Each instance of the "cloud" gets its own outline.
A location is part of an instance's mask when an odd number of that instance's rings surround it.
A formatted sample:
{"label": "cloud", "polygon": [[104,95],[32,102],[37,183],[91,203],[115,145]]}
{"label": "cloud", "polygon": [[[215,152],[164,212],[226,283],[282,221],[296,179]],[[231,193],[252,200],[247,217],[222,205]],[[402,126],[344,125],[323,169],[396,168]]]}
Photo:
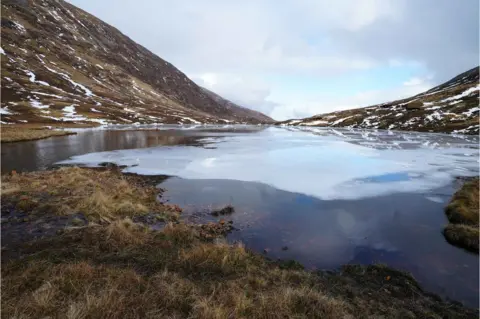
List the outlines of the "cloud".
{"label": "cloud", "polygon": [[302,118],[311,116],[319,113],[318,110],[322,110],[321,114],[340,110],[344,110],[368,106],[410,97],[430,89],[434,85],[426,78],[424,79],[414,78],[395,88],[380,90],[373,90],[363,91],[356,94],[338,97],[324,96],[315,96],[309,99],[301,99],[301,97],[293,96],[282,104],[276,106],[271,112],[271,116],[279,120],[284,120],[294,118]]}
{"label": "cloud", "polygon": [[[452,1],[448,0],[424,0],[420,1],[402,0],[302,0],[294,1],[258,0],[231,1],[211,0],[185,1],[150,0],[139,1],[121,0],[114,1],[70,0],[76,5],[113,25],[133,39],[176,66],[197,82],[236,102],[276,116],[283,114],[311,115],[328,111],[333,108],[366,105],[372,101],[401,97],[414,89],[440,83],[478,64],[479,32],[479,4],[477,0]],[[332,77],[343,77],[344,81],[334,97],[321,95],[305,98],[300,84],[294,89],[280,88],[272,81],[277,77],[292,77],[306,85]],[[348,91],[353,85],[350,79],[359,74],[372,74],[386,68],[417,70],[411,74],[398,76],[395,87],[377,89],[375,82],[361,92]],[[276,98],[278,90],[285,91],[285,99]],[[429,73],[432,78],[419,83]],[[379,78],[377,83],[380,88],[383,80]]]}

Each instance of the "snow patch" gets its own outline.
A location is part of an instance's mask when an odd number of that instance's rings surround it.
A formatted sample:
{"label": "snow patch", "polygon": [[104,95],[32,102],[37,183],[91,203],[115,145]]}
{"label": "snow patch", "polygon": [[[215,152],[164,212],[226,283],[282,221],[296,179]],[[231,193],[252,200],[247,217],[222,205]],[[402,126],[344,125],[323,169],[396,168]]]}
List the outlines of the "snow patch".
{"label": "snow patch", "polygon": [[479,85],[468,89],[460,94],[450,97],[440,101],[441,102],[447,102],[461,99],[462,98],[470,95],[476,91],[479,91],[480,89]]}
{"label": "snow patch", "polygon": [[182,117],[182,121],[184,120],[188,120],[195,124],[200,124],[202,123],[189,117]]}
{"label": "snow patch", "polygon": [[335,121],[331,124],[332,126],[335,125],[339,124],[350,118],[354,117],[352,116],[347,116],[349,117],[342,118]]}
{"label": "snow patch", "polygon": [[317,121],[307,122],[302,124],[302,125],[311,126],[320,125],[324,125],[329,124],[329,122],[324,120],[315,120]]}
{"label": "snow patch", "polygon": [[32,100],[34,99],[30,100],[30,105],[35,108],[40,109],[44,109],[49,108],[49,105],[44,105],[40,102],[36,100]]}
{"label": "snow patch", "polygon": [[25,33],[26,31],[25,27],[19,23],[15,21],[12,21],[17,29],[22,33]]}
{"label": "snow patch", "polygon": [[10,115],[14,113],[10,112],[7,108],[0,108],[0,114],[5,115]]}

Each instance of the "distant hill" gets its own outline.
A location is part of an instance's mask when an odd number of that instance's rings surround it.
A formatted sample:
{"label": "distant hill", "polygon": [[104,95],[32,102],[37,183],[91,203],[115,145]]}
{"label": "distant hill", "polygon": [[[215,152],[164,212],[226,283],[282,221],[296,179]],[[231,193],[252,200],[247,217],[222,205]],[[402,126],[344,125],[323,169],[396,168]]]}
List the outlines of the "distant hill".
{"label": "distant hill", "polygon": [[243,117],[248,117],[253,116],[257,119],[265,123],[270,123],[274,122],[274,120],[260,112],[249,109],[238,105],[230,101],[207,89],[202,87],[206,94],[208,95],[225,108],[225,109],[230,110],[235,113],[236,116]]}
{"label": "distant hill", "polygon": [[39,1],[25,1],[3,0],[1,14],[1,119],[2,123],[52,123],[65,122],[88,123],[228,123],[250,123],[273,122],[270,118],[258,112],[240,107],[197,85],[175,67],[132,40],[113,27],[82,10],[64,1],[45,0]]}
{"label": "distant hill", "polygon": [[280,125],[292,125],[340,127],[399,130],[472,134],[479,134],[479,68],[476,67],[459,75],[448,81],[425,92],[409,98],[362,108],[326,113],[303,119],[294,119],[276,123]]}

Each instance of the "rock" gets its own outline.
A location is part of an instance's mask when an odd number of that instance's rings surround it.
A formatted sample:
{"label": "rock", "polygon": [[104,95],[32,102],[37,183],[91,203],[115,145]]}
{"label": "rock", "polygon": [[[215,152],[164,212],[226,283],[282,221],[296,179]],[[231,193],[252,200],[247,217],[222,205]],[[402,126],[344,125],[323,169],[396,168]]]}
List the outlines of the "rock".
{"label": "rock", "polygon": [[228,205],[220,209],[212,211],[211,215],[216,216],[224,215],[228,215],[234,213],[234,207],[230,205]]}

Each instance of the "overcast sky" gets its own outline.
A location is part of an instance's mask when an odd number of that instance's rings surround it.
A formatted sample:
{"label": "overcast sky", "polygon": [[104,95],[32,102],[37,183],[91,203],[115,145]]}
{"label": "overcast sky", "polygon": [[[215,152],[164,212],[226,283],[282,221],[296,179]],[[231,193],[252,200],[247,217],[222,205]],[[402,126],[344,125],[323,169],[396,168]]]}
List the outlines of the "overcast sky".
{"label": "overcast sky", "polygon": [[473,0],[284,0],[136,0],[70,0],[70,2],[114,26],[134,40],[174,65],[197,83],[237,103],[263,112],[278,120],[312,115],[342,109],[365,106],[412,95],[423,91],[479,64],[479,0]]}

